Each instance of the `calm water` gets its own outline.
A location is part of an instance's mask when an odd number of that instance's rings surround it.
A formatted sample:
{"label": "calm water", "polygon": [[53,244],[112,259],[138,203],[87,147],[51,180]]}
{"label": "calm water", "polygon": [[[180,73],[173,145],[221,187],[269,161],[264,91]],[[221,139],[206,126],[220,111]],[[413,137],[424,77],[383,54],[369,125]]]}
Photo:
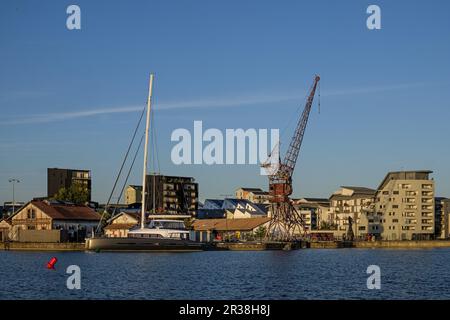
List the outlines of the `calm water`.
{"label": "calm water", "polygon": [[[165,253],[144,253],[10,252],[0,251],[0,299],[356,299],[450,299],[450,249],[403,250],[371,249],[361,249],[317,250],[309,249],[293,251]],[[66,286],[66,268],[74,263],[81,268],[81,290],[69,290]],[[379,265],[381,269],[382,290],[368,290],[366,285],[367,275],[367,265]],[[53,255],[59,259],[55,270],[47,270],[46,263]]]}

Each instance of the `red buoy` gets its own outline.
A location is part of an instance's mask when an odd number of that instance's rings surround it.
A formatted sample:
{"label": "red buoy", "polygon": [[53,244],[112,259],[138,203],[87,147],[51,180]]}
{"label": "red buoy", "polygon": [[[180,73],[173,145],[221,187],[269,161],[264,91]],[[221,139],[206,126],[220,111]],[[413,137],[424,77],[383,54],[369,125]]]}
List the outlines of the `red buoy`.
{"label": "red buoy", "polygon": [[50,269],[55,269],[54,265],[56,264],[57,260],[57,258],[56,257],[52,257],[48,263],[47,264],[47,268]]}

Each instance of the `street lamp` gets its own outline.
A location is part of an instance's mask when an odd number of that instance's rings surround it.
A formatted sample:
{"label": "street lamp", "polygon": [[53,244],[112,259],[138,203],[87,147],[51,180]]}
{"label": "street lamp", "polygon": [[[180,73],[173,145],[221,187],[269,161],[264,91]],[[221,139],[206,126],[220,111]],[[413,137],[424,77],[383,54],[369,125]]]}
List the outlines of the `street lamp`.
{"label": "street lamp", "polygon": [[15,183],[20,183],[20,180],[13,178],[12,178],[8,180],[10,181],[8,182],[12,183],[13,195],[13,204],[12,202],[13,211],[12,215],[14,215],[15,211]]}

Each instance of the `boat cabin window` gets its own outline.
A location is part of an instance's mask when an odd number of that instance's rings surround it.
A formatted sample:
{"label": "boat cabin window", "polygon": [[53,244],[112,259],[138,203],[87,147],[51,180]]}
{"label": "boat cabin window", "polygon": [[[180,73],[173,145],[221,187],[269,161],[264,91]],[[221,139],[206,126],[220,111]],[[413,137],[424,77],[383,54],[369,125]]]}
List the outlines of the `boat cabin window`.
{"label": "boat cabin window", "polygon": [[185,226],[183,221],[154,221],[150,223],[150,227],[153,228],[168,229],[185,230]]}
{"label": "boat cabin window", "polygon": [[162,238],[162,235],[158,234],[147,234],[147,236],[146,234],[147,238]]}
{"label": "boat cabin window", "polygon": [[174,239],[189,240],[189,234],[187,233],[169,233],[168,235],[169,237]]}
{"label": "boat cabin window", "polygon": [[160,234],[148,234],[141,233],[137,234],[130,234],[130,237],[137,238],[160,238],[164,237]]}

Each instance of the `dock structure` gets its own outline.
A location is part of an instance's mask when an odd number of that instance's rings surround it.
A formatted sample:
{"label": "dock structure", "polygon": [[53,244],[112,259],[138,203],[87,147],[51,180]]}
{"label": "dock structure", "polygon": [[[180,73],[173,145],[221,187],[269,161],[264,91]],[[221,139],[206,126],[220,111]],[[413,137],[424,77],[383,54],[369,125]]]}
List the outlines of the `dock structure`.
{"label": "dock structure", "polygon": [[215,243],[211,246],[210,250],[219,250],[242,251],[252,251],[275,250],[292,250],[304,248],[308,246],[307,242],[300,241],[296,242],[289,242],[264,241],[260,242],[219,242]]}
{"label": "dock structure", "polygon": [[[219,219],[195,219],[191,225],[192,229],[190,236],[190,239],[201,242],[208,242],[226,240],[238,241],[245,240],[252,240],[258,232],[266,229],[270,218],[266,217],[257,217],[257,218]],[[264,236],[263,232],[261,232],[260,237]]]}

